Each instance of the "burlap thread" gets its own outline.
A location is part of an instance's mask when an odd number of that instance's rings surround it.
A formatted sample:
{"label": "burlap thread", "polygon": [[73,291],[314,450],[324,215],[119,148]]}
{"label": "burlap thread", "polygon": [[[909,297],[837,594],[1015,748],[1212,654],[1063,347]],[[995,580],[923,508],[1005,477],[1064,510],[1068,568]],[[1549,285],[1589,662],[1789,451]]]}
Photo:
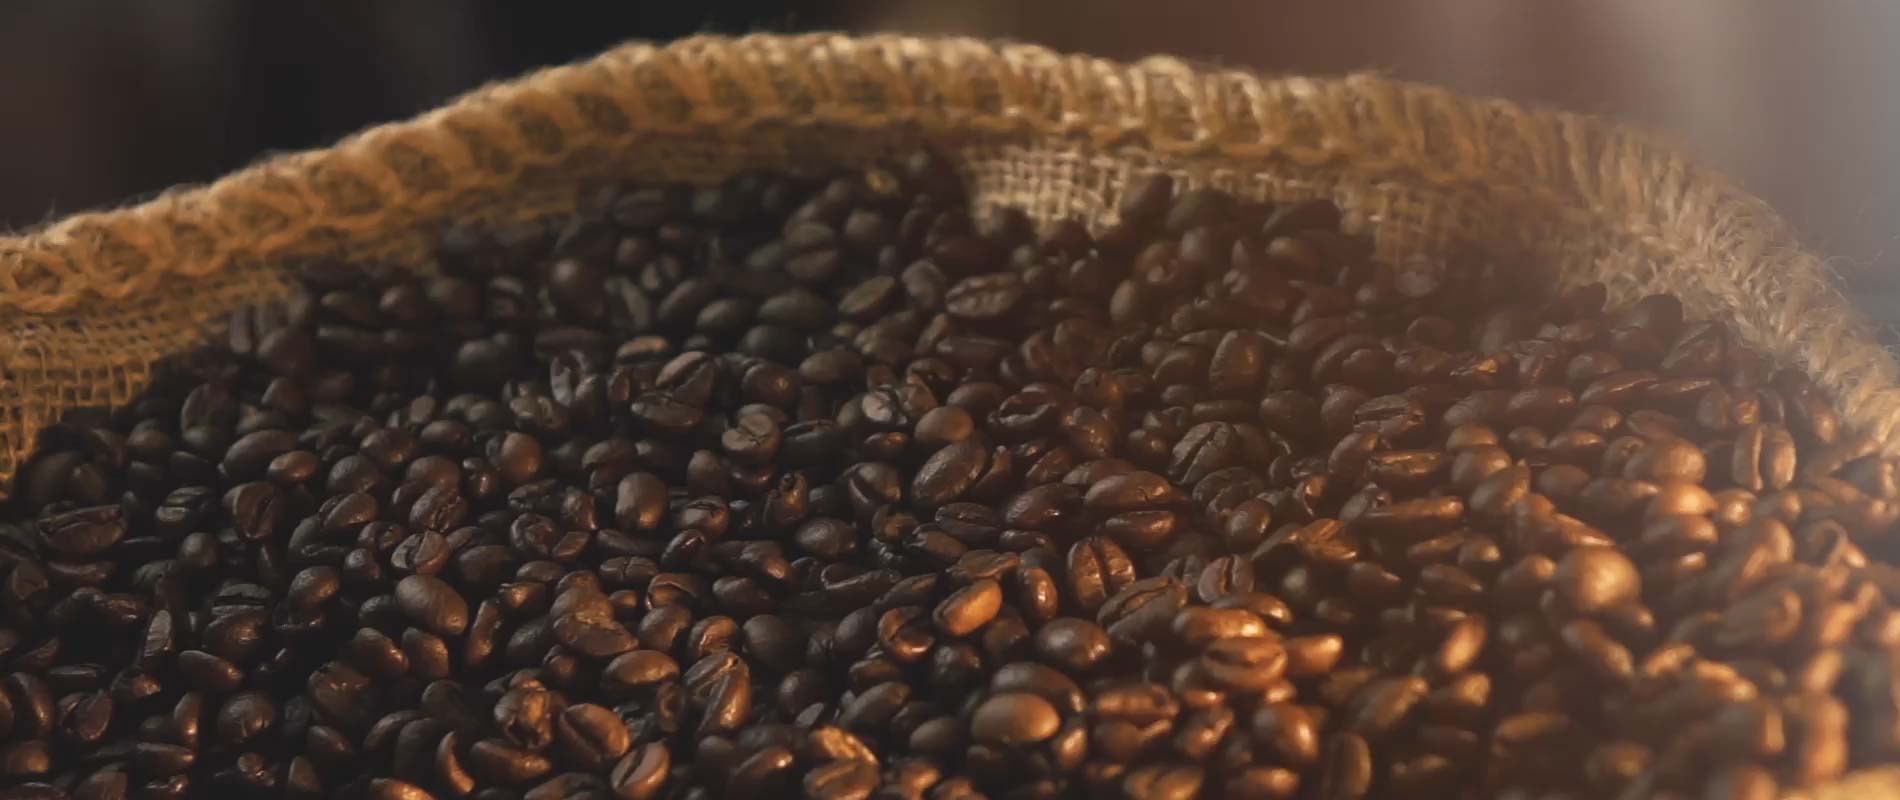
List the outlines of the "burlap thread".
{"label": "burlap thread", "polygon": [[[180,189],[130,208],[74,215],[23,235],[0,237],[0,497],[41,430],[67,408],[123,404],[143,388],[156,361],[199,342],[207,321],[287,291],[291,267],[321,258],[365,259],[425,270],[430,240],[451,220],[521,218],[571,211],[582,186],[617,178],[711,181],[744,169],[815,163],[859,163],[929,144],[953,156],[971,180],[978,207],[1020,206],[1038,220],[1072,216],[1105,223],[1130,178],[1157,170],[1261,199],[1333,198],[1385,256],[1478,249],[1493,258],[1553,268],[1562,282],[1606,281],[1618,298],[1674,291],[1696,315],[1724,319],[1746,341],[1809,373],[1839,401],[1850,425],[1900,455],[1900,369],[1817,257],[1800,250],[1782,219],[1727,180],[1641,134],[1588,117],[1518,107],[1364,75],[1329,80],[1200,70],[1168,57],[1124,64],[1025,46],[960,39],[810,35],[692,38],[665,46],[628,44],[590,60],[484,88],[412,120],[369,129],[326,149],[272,158],[203,187]],[[1872,770],[1816,796],[1900,796],[1900,776]]]}

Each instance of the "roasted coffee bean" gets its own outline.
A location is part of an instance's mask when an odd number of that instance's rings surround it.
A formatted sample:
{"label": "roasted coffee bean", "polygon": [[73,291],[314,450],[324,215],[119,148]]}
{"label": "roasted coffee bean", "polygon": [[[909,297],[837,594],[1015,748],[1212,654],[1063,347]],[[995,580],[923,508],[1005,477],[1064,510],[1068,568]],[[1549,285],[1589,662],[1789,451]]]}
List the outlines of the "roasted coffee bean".
{"label": "roasted coffee bean", "polygon": [[1365,797],[1371,789],[1375,777],[1373,755],[1365,739],[1349,733],[1335,734],[1327,745],[1318,783],[1318,796],[1327,800],[1348,800]]}
{"label": "roasted coffee bean", "polygon": [[873,734],[889,724],[893,716],[902,709],[912,694],[912,688],[907,684],[895,681],[888,681],[871,686],[843,705],[837,716],[837,722],[841,727],[864,734]]}
{"label": "roasted coffee bean", "polygon": [[546,775],[552,768],[551,762],[544,756],[497,739],[476,740],[470,748],[467,761],[470,772],[480,778],[506,786],[525,786]]}
{"label": "roasted coffee bean", "polygon": [[1404,723],[1411,712],[1424,698],[1429,686],[1423,679],[1414,677],[1384,679],[1372,682],[1361,690],[1346,710],[1346,723],[1349,730],[1372,741],[1382,740]]}
{"label": "roasted coffee bean", "polygon": [[1082,712],[1085,702],[1083,693],[1076,681],[1060,671],[1042,664],[1028,661],[1019,661],[1006,664],[995,672],[990,681],[990,691],[1000,693],[1025,692],[1037,695],[1050,702],[1060,710],[1071,714]]}
{"label": "roasted coffee bean", "polygon": [[122,509],[117,506],[101,506],[72,511],[45,518],[39,522],[39,528],[49,548],[63,558],[81,559],[96,555],[111,548],[125,537],[126,529]]}
{"label": "roasted coffee bean", "polygon": [[925,610],[915,606],[903,606],[885,611],[878,619],[876,633],[877,644],[891,657],[905,663],[911,663],[922,659],[935,643],[935,637],[930,633],[924,618]]}
{"label": "roasted coffee bean", "polygon": [[1040,696],[1026,693],[1004,693],[991,696],[978,705],[971,719],[971,733],[978,741],[1000,746],[1019,746],[1044,741],[1055,734],[1060,724],[1060,717],[1054,706]]}
{"label": "roasted coffee bean", "polygon": [[609,776],[609,782],[612,789],[619,797],[635,800],[646,800],[658,796],[670,775],[671,759],[667,748],[663,743],[654,742],[640,746],[616,763]]}
{"label": "roasted coffee bean", "polygon": [[1228,555],[1212,559],[1203,568],[1195,583],[1195,594],[1202,602],[1213,603],[1224,597],[1244,594],[1253,590],[1255,579],[1255,573],[1251,562],[1242,556]]}
{"label": "roasted coffee bean", "polygon": [[416,624],[438,635],[458,636],[467,628],[469,611],[466,600],[451,586],[438,578],[425,575],[412,575],[401,580],[395,587],[396,604],[402,613]]}
{"label": "roasted coffee bean", "polygon": [[950,636],[964,636],[987,624],[1001,609],[1003,601],[1003,592],[996,580],[982,579],[953,593],[934,609],[932,617],[938,628]]}
{"label": "roasted coffee bean", "polygon": [[1343,656],[1345,644],[1337,634],[1317,634],[1288,638],[1284,645],[1287,656],[1286,672],[1291,677],[1315,677],[1323,675],[1332,670]]}
{"label": "roasted coffee bean", "polygon": [[553,718],[555,713],[551,706],[553,698],[547,690],[537,687],[519,687],[506,692],[497,700],[493,710],[494,726],[512,743],[535,750],[545,748],[553,739]]}
{"label": "roasted coffee bean", "polygon": [[215,725],[218,740],[226,746],[239,746],[248,742],[276,724],[278,712],[276,704],[265,694],[258,692],[243,692],[226,699],[217,713]]}
{"label": "roasted coffee bean", "polygon": [[632,743],[626,723],[609,709],[596,704],[576,704],[562,710],[556,720],[554,731],[555,743],[561,755],[571,763],[583,769],[595,771],[603,770],[626,753]]}
{"label": "roasted coffee bean", "polygon": [[1095,623],[1075,618],[1060,618],[1043,625],[1035,634],[1035,644],[1038,655],[1046,662],[1070,672],[1085,673],[1109,657],[1112,644],[1108,633]]}
{"label": "roasted coffee bean", "polygon": [[1264,705],[1255,712],[1251,720],[1251,731],[1255,745],[1282,762],[1297,767],[1315,764],[1320,760],[1321,746],[1319,723],[1311,712],[1300,706],[1284,702]]}
{"label": "roasted coffee bean", "polygon": [[1188,589],[1176,578],[1161,576],[1131,583],[1108,600],[1097,614],[1097,623],[1105,628],[1112,640],[1125,646],[1134,646],[1164,634],[1172,618],[1188,600]]}
{"label": "roasted coffee bean", "polygon": [[1265,639],[1271,633],[1265,622],[1256,613],[1240,608],[1216,608],[1204,606],[1191,606],[1177,611],[1170,624],[1173,635],[1191,648],[1200,648],[1229,639],[1238,640]]}
{"label": "roasted coffee bean", "polygon": [[1175,486],[1166,479],[1153,473],[1136,471],[1109,475],[1089,485],[1084,500],[1086,507],[1092,511],[1105,514],[1166,508],[1181,503],[1184,499]]}
{"label": "roasted coffee bean", "polygon": [[1197,663],[1201,671],[1214,686],[1229,691],[1258,691],[1275,682],[1285,671],[1288,658],[1283,647],[1275,638],[1254,637],[1218,639],[1205,646]]}
{"label": "roasted coffee bean", "polygon": [[1066,573],[1070,598],[1081,612],[1092,614],[1114,593],[1135,581],[1135,568],[1125,551],[1112,541],[1101,537],[1088,537],[1074,544],[1068,552]]}
{"label": "roasted coffee bean", "polygon": [[1550,589],[1565,606],[1586,613],[1601,611],[1636,599],[1641,591],[1641,579],[1635,566],[1627,557],[1611,548],[1599,546],[1577,548],[1558,562]]}
{"label": "roasted coffee bean", "polygon": [[1173,449],[1169,470],[1172,478],[1179,483],[1193,485],[1209,475],[1236,462],[1241,456],[1242,445],[1239,434],[1231,424],[1219,422],[1201,423],[1186,431]]}
{"label": "roasted coffee bean", "polygon": [[990,450],[984,445],[972,439],[946,445],[930,457],[919,469],[911,485],[911,496],[913,501],[927,508],[934,508],[960,499],[976,485],[989,463]]}
{"label": "roasted coffee bean", "polygon": [[863,760],[835,760],[810,770],[803,778],[803,787],[807,797],[829,800],[843,800],[869,797],[877,787],[879,778],[876,762]]}
{"label": "roasted coffee bean", "polygon": [[1611,308],[1603,285],[1544,293],[1519,269],[1417,253],[1385,264],[1331,202],[1258,203],[1160,176],[1121,188],[1118,221],[1104,231],[1000,208],[975,219],[950,162],[926,156],[822,177],[746,173],[709,186],[614,186],[580,200],[577,218],[492,227],[454,224],[439,243],[439,277],[315,264],[284,302],[238,312],[210,347],[158,367],[147,393],[111,414],[79,409],[46,430],[0,528],[0,780],[20,796],[626,798],[748,796],[801,791],[814,797],[1774,796],[1900,759],[1893,655],[1900,642],[1890,530],[1900,516],[1900,469],[1813,384],[1661,294]]}
{"label": "roasted coffee bean", "polygon": [[1008,315],[1024,297],[1025,289],[1019,276],[1013,273],[993,273],[967,277],[950,287],[944,299],[945,310],[955,318],[972,321],[990,320]]}

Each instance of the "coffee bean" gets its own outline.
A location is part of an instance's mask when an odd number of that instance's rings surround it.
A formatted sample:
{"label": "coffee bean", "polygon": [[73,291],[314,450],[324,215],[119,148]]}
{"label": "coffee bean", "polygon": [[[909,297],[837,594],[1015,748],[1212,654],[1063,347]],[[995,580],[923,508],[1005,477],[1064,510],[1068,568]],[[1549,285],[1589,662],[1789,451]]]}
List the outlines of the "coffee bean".
{"label": "coffee bean", "polygon": [[1070,548],[1067,559],[1068,590],[1074,603],[1083,613],[1094,613],[1113,594],[1134,581],[1135,569],[1127,554],[1115,543],[1102,537],[1087,537]]}
{"label": "coffee bean", "polygon": [[913,436],[918,443],[926,447],[939,447],[963,441],[969,438],[976,432],[977,424],[973,416],[963,408],[951,405],[945,405],[931,410],[918,419],[913,431]]}
{"label": "coffee bean", "polygon": [[967,440],[946,445],[935,453],[921,466],[912,482],[911,491],[913,501],[927,508],[933,508],[958,500],[974,487],[989,464],[989,449],[980,442]]}
{"label": "coffee bean", "polygon": [[1308,710],[1300,706],[1282,702],[1263,706],[1255,712],[1251,720],[1251,731],[1256,745],[1285,763],[1295,766],[1304,766],[1318,763],[1321,747],[1319,723]]}
{"label": "coffee bean", "polygon": [[479,777],[507,786],[521,786],[532,782],[547,774],[552,768],[551,761],[535,752],[517,747],[498,739],[491,738],[478,740],[469,748],[468,765],[472,773]]}
{"label": "coffee bean", "polygon": [[239,746],[258,736],[277,722],[278,708],[268,696],[259,692],[242,692],[226,700],[217,713],[215,728],[219,741],[228,746]]}
{"label": "coffee bean", "polygon": [[1221,609],[1202,606],[1193,606],[1182,609],[1173,616],[1171,627],[1173,634],[1189,647],[1199,649],[1225,640],[1240,640],[1265,639],[1270,632],[1266,624],[1256,613],[1240,608]]}
{"label": "coffee bean", "polygon": [[618,796],[635,800],[647,800],[659,794],[669,776],[671,765],[670,753],[663,744],[656,742],[642,745],[617,762],[610,774],[610,784]]}
{"label": "coffee bean", "polygon": [[1043,625],[1035,634],[1036,653],[1046,662],[1073,673],[1086,673],[1109,656],[1112,645],[1107,632],[1092,622],[1075,618],[1060,618]]}
{"label": "coffee bean", "polygon": [[761,464],[770,460],[782,442],[782,435],[776,421],[764,414],[752,413],[742,415],[720,437],[721,446],[734,460],[748,464]]}
{"label": "coffee bean", "polygon": [[1054,706],[1039,696],[1025,693],[1004,693],[991,696],[978,705],[971,719],[971,730],[977,740],[999,746],[1017,746],[1043,741],[1054,735],[1060,723],[1060,718]]}
{"label": "coffee bean", "polygon": [[58,730],[60,735],[69,740],[82,743],[94,743],[104,736],[111,722],[113,711],[113,701],[106,693],[96,691],[81,695],[69,695],[58,702],[59,719]]}
{"label": "coffee bean", "polygon": [[803,779],[803,787],[807,796],[824,800],[843,800],[869,797],[878,784],[877,768],[874,762],[857,760],[836,760],[811,770]]}
{"label": "coffee bean", "polygon": [[990,579],[982,579],[953,593],[937,606],[933,613],[933,620],[939,629],[951,636],[964,636],[987,624],[1000,611],[1003,601],[1003,593],[999,583]]}
{"label": "coffee bean", "polygon": [[227,492],[224,497],[224,506],[231,519],[234,530],[245,539],[254,540],[268,539],[274,535],[282,517],[284,509],[278,490],[271,484],[259,481],[240,485]]}
{"label": "coffee bean", "polygon": [[582,655],[596,659],[605,659],[633,649],[638,645],[637,638],[622,625],[609,619],[570,613],[557,616],[553,619],[552,632],[556,641]]}
{"label": "coffee bean", "polygon": [[433,576],[411,575],[398,582],[395,593],[397,605],[405,616],[427,630],[443,636],[458,636],[466,629],[468,622],[468,608],[466,600],[449,584]]}
{"label": "coffee bean", "polygon": [[1197,483],[1208,475],[1233,463],[1239,458],[1241,445],[1239,435],[1231,424],[1219,422],[1205,422],[1197,425],[1185,432],[1173,449],[1169,470],[1170,477],[1180,483],[1191,484]]}
{"label": "coffee bean", "polygon": [[1666,438],[1659,441],[1654,441],[1636,452],[1625,465],[1623,470],[1625,478],[1659,481],[1680,480],[1693,483],[1701,481],[1706,474],[1706,460],[1703,453],[1694,443],[1682,439]]}
{"label": "coffee bean", "polygon": [[1033,530],[1055,530],[1060,528],[1076,514],[1082,504],[1080,494],[1072,487],[1058,483],[1049,483],[1033,487],[1015,496],[1003,508],[1003,520],[1008,526]]}
{"label": "coffee bean", "polygon": [[547,690],[537,687],[520,687],[504,693],[494,706],[493,715],[495,726],[509,741],[520,746],[538,750],[546,747],[553,740],[553,718],[555,713],[550,707],[553,699]]}
{"label": "coffee bean", "polygon": [[1138,511],[1169,507],[1185,500],[1174,485],[1162,477],[1153,473],[1136,471],[1107,476],[1089,486],[1084,499],[1085,505],[1092,511],[1109,514],[1127,511]]}
{"label": "coffee bean", "polygon": [[456,488],[438,486],[429,489],[417,498],[411,509],[409,522],[413,528],[431,531],[446,531],[454,529],[466,520],[469,506]]}
{"label": "coffee bean", "polygon": [[1641,579],[1633,563],[1614,549],[1603,547],[1585,547],[1570,552],[1559,561],[1553,577],[1552,590],[1568,607],[1587,613],[1614,607],[1635,599],[1641,593]]}
{"label": "coffee bean", "polygon": [[1198,662],[1201,670],[1216,687],[1238,691],[1260,690],[1265,688],[1279,678],[1286,668],[1287,656],[1283,647],[1275,639],[1263,637],[1219,639],[1209,644],[1203,651]]}
{"label": "coffee bean", "polygon": [[227,692],[240,685],[244,677],[242,670],[231,662],[206,652],[193,650],[180,653],[178,657],[178,668],[187,681],[204,691],[215,692]]}
{"label": "coffee bean", "polygon": [[102,506],[72,511],[44,518],[38,523],[48,547],[63,558],[82,559],[102,553],[121,541],[126,536],[126,527],[120,506]]}
{"label": "coffee bean", "polygon": [[1151,764],[1139,767],[1129,772],[1123,781],[1123,790],[1131,797],[1160,800],[1164,798],[1184,800],[1200,796],[1203,783],[1206,778],[1205,772],[1199,767],[1178,764],[1172,765]]}
{"label": "coffee bean", "polygon": [[1066,713],[1078,713],[1084,709],[1084,699],[1082,690],[1076,682],[1065,674],[1045,665],[1027,661],[1008,663],[996,671],[990,682],[990,691],[998,693],[1023,692],[1036,694]]}
{"label": "coffee bean", "polygon": [[1173,617],[1188,600],[1188,590],[1179,580],[1163,576],[1137,581],[1128,585],[1109,599],[1098,612],[1097,621],[1108,633],[1113,642],[1131,647],[1164,635]]}
{"label": "coffee bean", "polygon": [[1024,290],[1020,277],[1013,273],[992,273],[964,278],[950,287],[944,298],[944,309],[955,318],[971,321],[993,320],[1008,315],[1023,298]]}
{"label": "coffee bean", "polygon": [[590,770],[600,770],[620,758],[632,744],[626,724],[609,709],[596,704],[578,704],[561,711],[556,721],[554,730],[555,742],[563,756],[576,766]]}
{"label": "coffee bean", "polygon": [[1347,800],[1364,797],[1370,791],[1374,777],[1373,755],[1364,738],[1348,733],[1334,735],[1328,743],[1320,775],[1318,796],[1330,800]]}
{"label": "coffee bean", "polygon": [[1290,677],[1315,677],[1331,671],[1343,655],[1344,642],[1337,634],[1318,634],[1314,635],[1293,637],[1286,640],[1284,647],[1288,657],[1286,670]]}
{"label": "coffee bean", "polygon": [[759,749],[740,761],[732,770],[726,781],[727,787],[746,796],[756,796],[787,780],[796,756],[787,746],[772,745]]}
{"label": "coffee bean", "polygon": [[912,692],[909,685],[895,681],[887,681],[868,688],[842,707],[837,716],[838,724],[845,729],[865,734],[873,734],[889,724],[891,719],[908,701]]}

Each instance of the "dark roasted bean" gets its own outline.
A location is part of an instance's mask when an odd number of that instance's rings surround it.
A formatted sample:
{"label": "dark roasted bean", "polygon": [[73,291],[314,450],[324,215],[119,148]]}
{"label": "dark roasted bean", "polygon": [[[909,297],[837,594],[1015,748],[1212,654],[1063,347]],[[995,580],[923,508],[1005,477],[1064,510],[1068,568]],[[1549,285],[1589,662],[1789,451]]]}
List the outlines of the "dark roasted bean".
{"label": "dark roasted bean", "polygon": [[1605,610],[1635,599],[1641,593],[1641,579],[1634,565],[1626,556],[1608,547],[1595,546],[1580,548],[1567,554],[1558,562],[1551,585],[1556,597],[1567,607],[1585,613]]}
{"label": "dark roasted bean", "polygon": [[618,796],[630,800],[646,800],[658,796],[669,776],[671,763],[668,749],[662,743],[654,742],[640,746],[616,763],[609,777],[611,787]]}
{"label": "dark roasted bean", "polygon": [[400,580],[395,589],[396,602],[402,613],[415,623],[430,631],[443,636],[458,636],[466,629],[468,622],[468,603],[452,586],[437,578],[425,575],[413,575]]}
{"label": "dark roasted bean", "polygon": [[471,746],[467,760],[468,766],[472,773],[481,778],[506,786],[521,786],[531,783],[545,775],[552,769],[552,764],[547,758],[535,752],[517,747],[498,739],[480,739]]}
{"label": "dark roasted bean", "polygon": [[1102,537],[1087,537],[1072,546],[1067,555],[1067,571],[1069,595],[1080,611],[1091,614],[1098,610],[1108,597],[1134,581],[1135,577],[1134,567],[1127,554],[1115,543]]}
{"label": "dark roasted bean", "polygon": [[979,741],[1001,746],[1018,746],[1044,741],[1054,735],[1060,723],[1060,718],[1054,706],[1040,696],[1026,693],[1004,693],[991,696],[978,705],[971,719],[971,733]]}
{"label": "dark roasted bean", "polygon": [[[1194,606],[1182,609],[1174,616],[1171,625],[1174,635],[1191,646],[1200,646],[1222,639],[1234,637],[1250,638],[1268,636],[1269,630],[1267,623],[1257,611],[1239,604],[1209,607]],[[1230,594],[1222,599],[1240,599]]]}
{"label": "dark roasted bean", "polygon": [[1289,677],[1315,677],[1331,671],[1343,655],[1344,643],[1338,635],[1330,634],[1291,637],[1286,640],[1284,647],[1288,658],[1286,668]]}
{"label": "dark roasted bean", "polygon": [[1074,673],[1085,673],[1107,658],[1112,646],[1108,633],[1095,623],[1075,618],[1060,618],[1043,625],[1035,634],[1036,653],[1046,662]]}
{"label": "dark roasted bean", "polygon": [[1284,648],[1274,637],[1219,638],[1206,646],[1197,663],[1209,681],[1221,689],[1244,692],[1262,690],[1277,680],[1284,672],[1287,664],[1287,656]]}
{"label": "dark roasted bean", "polygon": [[978,629],[994,618],[1003,605],[1003,591],[995,580],[982,579],[954,592],[935,608],[932,617],[938,628],[950,636],[964,636]]}
{"label": "dark roasted bean", "polygon": [[1251,731],[1256,745],[1264,752],[1289,765],[1301,767],[1317,763],[1321,753],[1319,724],[1311,712],[1300,706],[1283,702],[1263,706],[1255,712],[1251,721]]}
{"label": "dark roasted bean", "polygon": [[603,706],[592,704],[576,704],[562,710],[555,723],[554,741],[562,756],[574,765],[590,770],[603,770],[623,755],[630,748],[631,740],[626,724],[618,716]]}
{"label": "dark roasted bean", "polygon": [[927,508],[934,508],[960,499],[976,485],[989,463],[990,450],[980,442],[966,440],[949,444],[938,450],[920,467],[911,485],[911,494],[913,501]]}
{"label": "dark roasted bean", "polygon": [[1371,789],[1375,774],[1372,753],[1365,739],[1349,733],[1335,734],[1328,743],[1319,779],[1318,797],[1328,800],[1353,800],[1364,797]]}

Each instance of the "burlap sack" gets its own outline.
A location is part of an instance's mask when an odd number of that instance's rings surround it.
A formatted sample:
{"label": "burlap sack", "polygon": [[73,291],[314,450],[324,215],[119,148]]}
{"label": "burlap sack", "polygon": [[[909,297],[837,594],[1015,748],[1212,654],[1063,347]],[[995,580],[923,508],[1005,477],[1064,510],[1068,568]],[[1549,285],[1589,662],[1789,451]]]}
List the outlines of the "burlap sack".
{"label": "burlap sack", "polygon": [[[1166,57],[1126,64],[970,39],[814,36],[689,39],[662,47],[631,43],[589,61],[485,88],[414,120],[373,128],[324,150],[276,157],[203,187],[174,191],[132,208],[76,215],[23,235],[0,238],[0,493],[24,461],[37,431],[71,407],[122,404],[142,389],[156,360],[196,343],[207,320],[286,291],[291,266],[319,257],[350,257],[426,269],[429,243],[451,219],[516,218],[567,211],[589,183],[615,178],[713,180],[746,168],[866,161],[929,144],[951,155],[965,171],[981,207],[1021,206],[1039,221],[1069,216],[1105,223],[1131,177],[1155,170],[1274,201],[1329,196],[1347,211],[1349,228],[1370,233],[1382,255],[1479,250],[1508,263],[1549,267],[1563,283],[1604,280],[1621,300],[1656,291],[1676,292],[1693,314],[1726,320],[1743,339],[1810,373],[1839,400],[1850,424],[1900,454],[1900,370],[1817,258],[1799,249],[1781,219],[1728,181],[1638,134],[1589,117],[1536,111],[1367,76],[1319,79],[1198,70]],[[1900,796],[1900,775],[1869,771],[1820,794],[1830,797]]]}

